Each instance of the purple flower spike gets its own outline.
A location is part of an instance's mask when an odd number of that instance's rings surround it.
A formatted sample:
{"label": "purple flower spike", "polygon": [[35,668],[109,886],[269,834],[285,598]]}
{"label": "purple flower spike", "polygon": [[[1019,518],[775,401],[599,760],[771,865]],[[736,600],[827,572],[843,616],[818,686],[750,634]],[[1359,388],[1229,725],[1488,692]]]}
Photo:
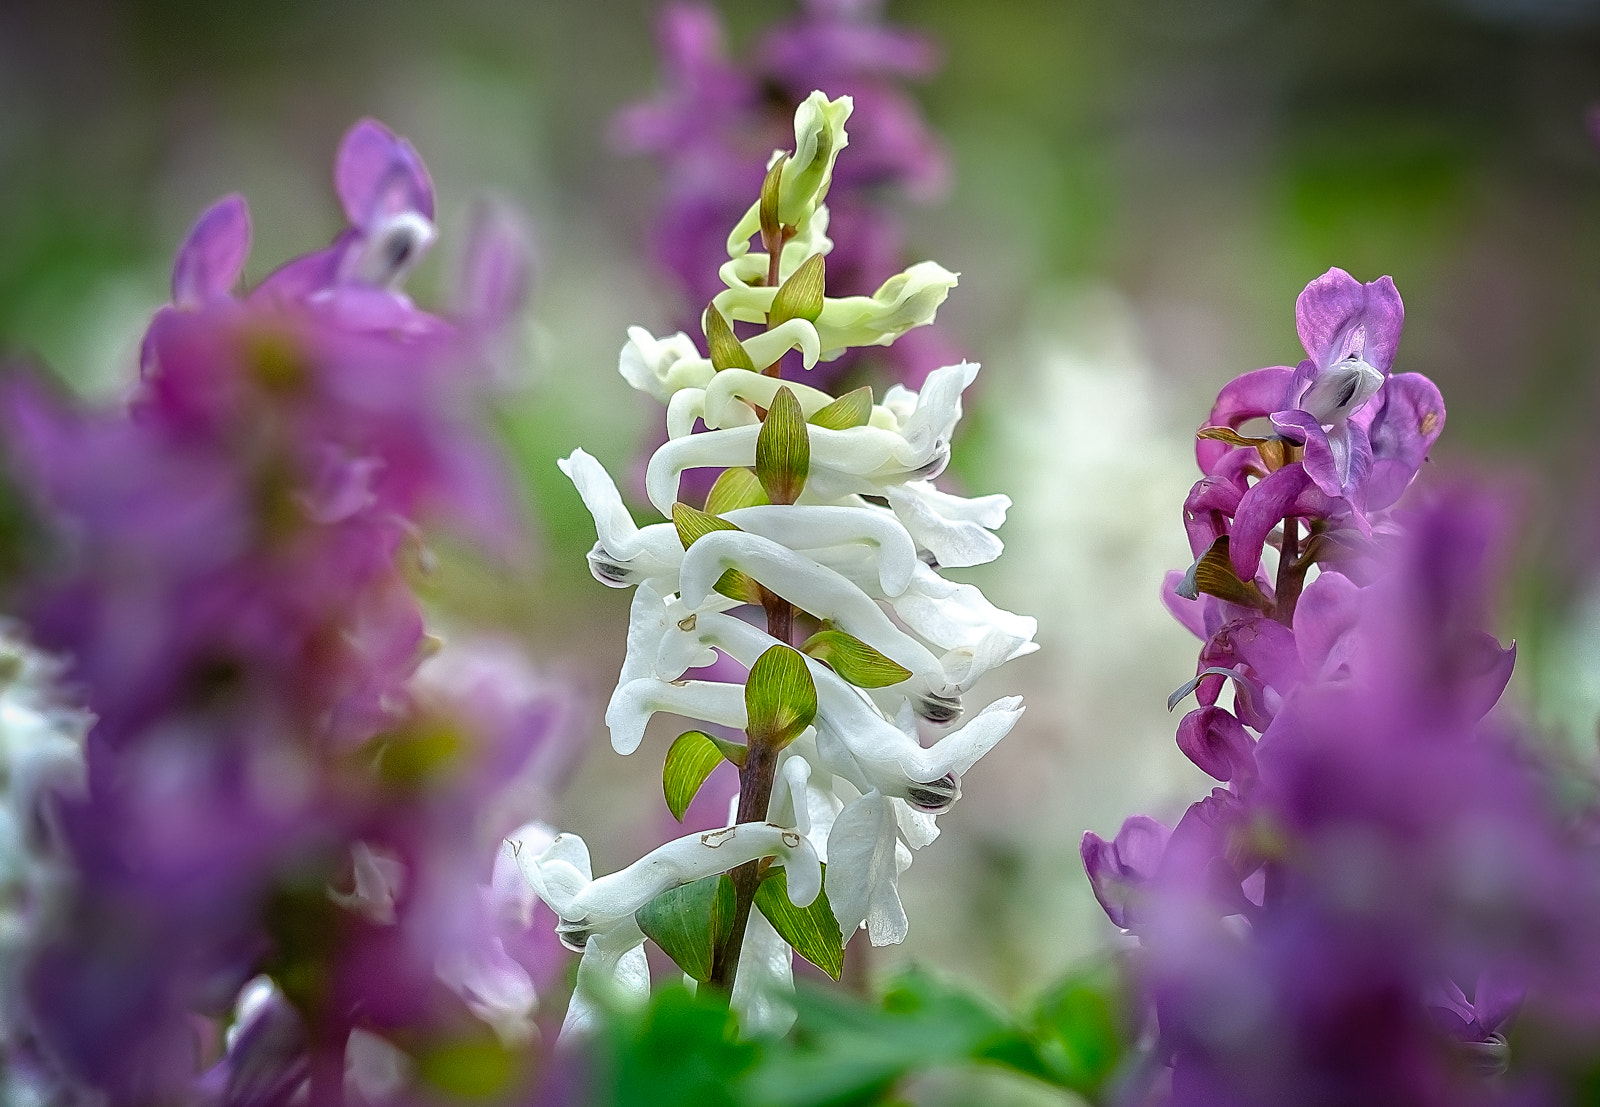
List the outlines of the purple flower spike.
{"label": "purple flower spike", "polygon": [[1319,371],[1353,357],[1388,375],[1399,341],[1405,314],[1402,302],[1390,276],[1364,285],[1342,269],[1333,268],[1309,284],[1296,302],[1297,330],[1307,354]]}
{"label": "purple flower spike", "polygon": [[196,307],[210,300],[229,297],[238,284],[250,251],[251,227],[247,202],[239,194],[231,194],[216,202],[199,217],[177,254],[172,277],[172,296],[174,304],[180,307]]}
{"label": "purple flower spike", "polygon": [[1126,819],[1113,841],[1108,842],[1092,832],[1085,832],[1080,845],[1080,855],[1097,899],[1113,923],[1123,929],[1133,929],[1138,919],[1137,903],[1141,890],[1156,875],[1172,832],[1163,824],[1147,816],[1137,815]]}

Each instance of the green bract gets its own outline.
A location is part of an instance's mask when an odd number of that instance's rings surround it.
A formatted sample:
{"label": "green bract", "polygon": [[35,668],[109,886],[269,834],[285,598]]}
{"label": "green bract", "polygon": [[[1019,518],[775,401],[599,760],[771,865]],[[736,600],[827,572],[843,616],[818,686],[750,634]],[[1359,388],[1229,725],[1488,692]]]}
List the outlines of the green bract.
{"label": "green bract", "polygon": [[817,693],[803,655],[788,646],[775,645],[765,651],[751,668],[745,690],[745,698],[748,721],[747,730],[752,744],[762,743],[782,748],[794,740],[812,723],[817,711]]}
{"label": "green bract", "polygon": [[719,873],[661,893],[637,912],[636,920],[640,930],[657,944],[690,977],[702,983],[710,978],[716,948],[731,930],[734,916],[734,891],[727,876]]}
{"label": "green bract", "polygon": [[755,893],[754,904],[768,920],[781,938],[799,954],[837,981],[842,971],[844,955],[842,935],[824,891],[806,908],[795,907],[788,897],[786,873],[782,868],[772,869]]}
{"label": "green bract", "polygon": [[859,639],[837,629],[827,628],[812,636],[802,647],[803,652],[827,665],[846,681],[855,686],[865,688],[887,687],[909,679],[913,673]]}
{"label": "green bract", "polygon": [[810,444],[806,420],[798,400],[787,387],[780,387],[776,392],[757,439],[755,450],[755,474],[772,504],[793,504],[799,497],[805,485],[810,465]]}
{"label": "green bract", "polygon": [[681,822],[691,801],[709,775],[724,758],[722,753],[710,736],[700,731],[691,730],[680,734],[668,750],[663,771],[663,785],[666,803],[674,818]]}

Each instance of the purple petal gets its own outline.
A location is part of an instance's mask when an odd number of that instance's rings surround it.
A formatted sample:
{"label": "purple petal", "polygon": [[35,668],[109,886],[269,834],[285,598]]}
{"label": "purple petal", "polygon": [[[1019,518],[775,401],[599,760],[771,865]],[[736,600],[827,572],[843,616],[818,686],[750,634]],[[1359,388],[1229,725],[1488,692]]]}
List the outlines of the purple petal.
{"label": "purple petal", "polygon": [[525,305],[531,284],[532,250],[526,226],[516,212],[506,204],[484,205],[475,213],[454,295],[456,315],[493,329],[511,320]]}
{"label": "purple petal", "polygon": [[1297,330],[1308,356],[1322,369],[1348,356],[1357,356],[1386,375],[1392,365],[1400,336],[1404,315],[1403,304],[1389,276],[1364,285],[1341,269],[1333,268],[1310,283],[1296,301]]}
{"label": "purple petal", "polygon": [[[1221,390],[1208,418],[1206,426],[1225,426],[1236,430],[1250,419],[1268,416],[1284,407],[1295,370],[1285,365],[1254,370],[1235,377]],[[1199,439],[1196,443],[1196,457],[1201,469],[1210,474],[1216,462],[1235,448],[1226,443],[1208,439]]]}
{"label": "purple petal", "polygon": [[1304,447],[1303,466],[1318,489],[1328,496],[1347,499],[1359,511],[1364,503],[1365,483],[1372,469],[1372,449],[1366,432],[1360,425],[1346,421],[1325,432],[1314,416],[1303,411],[1293,410],[1273,414],[1272,421],[1286,437],[1300,441]]}
{"label": "purple petal", "polygon": [[1227,533],[1227,524],[1238,508],[1244,489],[1230,481],[1213,476],[1208,476],[1195,483],[1184,505],[1184,521],[1193,555],[1198,557],[1208,550],[1218,537]]}
{"label": "purple petal", "polygon": [[1373,459],[1373,469],[1367,491],[1367,505],[1372,511],[1391,506],[1415,478],[1431,447],[1442,431],[1445,420],[1445,410],[1441,395],[1432,382],[1420,374],[1406,373],[1391,376],[1371,407],[1375,410],[1369,429]]}
{"label": "purple petal", "polygon": [[433,187],[425,166],[411,144],[374,119],[364,119],[351,128],[342,141],[336,160],[335,188],[351,225],[368,231],[384,218],[403,212],[417,212],[431,221],[434,217]]}
{"label": "purple petal", "polygon": [[[1245,495],[1235,516],[1230,545],[1230,557],[1241,579],[1252,580],[1259,568],[1266,539],[1279,523],[1289,517],[1324,519],[1350,514],[1350,505],[1344,500],[1329,496],[1317,487],[1301,463],[1296,462],[1285,466],[1255,484]],[[1354,519],[1358,526],[1365,522],[1357,515]]]}
{"label": "purple petal", "polygon": [[1339,573],[1323,572],[1303,590],[1295,609],[1293,631],[1301,663],[1309,673],[1321,679],[1331,679],[1342,669],[1348,669],[1351,651],[1357,648],[1351,636],[1359,624],[1363,592],[1357,585]]}
{"label": "purple petal", "polygon": [[1219,781],[1233,782],[1240,787],[1246,787],[1256,776],[1252,738],[1241,723],[1229,711],[1210,705],[1193,710],[1180,722],[1177,734],[1177,745],[1198,767]]}
{"label": "purple petal", "polygon": [[1160,866],[1171,831],[1161,823],[1149,817],[1137,815],[1126,819],[1114,840],[1108,842],[1092,832],[1085,833],[1080,846],[1080,855],[1097,899],[1115,926],[1127,928],[1135,921],[1135,901],[1139,891],[1153,876]]}
{"label": "purple petal", "polygon": [[1176,620],[1201,640],[1205,640],[1209,634],[1205,624],[1205,606],[1210,597],[1202,596],[1197,600],[1191,600],[1179,595],[1176,590],[1186,575],[1182,570],[1171,570],[1165,575],[1161,592],[1162,601]]}
{"label": "purple petal", "polygon": [[247,202],[239,194],[230,194],[209,206],[196,221],[176,256],[172,280],[173,303],[185,307],[197,306],[211,299],[229,296],[239,280],[250,250],[251,228]]}

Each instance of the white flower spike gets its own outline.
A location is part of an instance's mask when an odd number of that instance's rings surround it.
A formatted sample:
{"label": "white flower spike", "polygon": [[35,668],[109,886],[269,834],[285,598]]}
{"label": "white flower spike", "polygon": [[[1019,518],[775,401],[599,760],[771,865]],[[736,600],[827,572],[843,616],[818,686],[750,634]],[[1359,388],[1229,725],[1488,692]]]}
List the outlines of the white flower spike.
{"label": "white flower spike", "polygon": [[[992,562],[1011,500],[1001,494],[964,498],[937,488],[977,365],[965,362],[932,371],[918,392],[895,385],[875,404],[868,389],[843,397],[778,375],[778,358],[798,347],[804,368],[851,348],[885,344],[931,319],[957,277],[932,261],[913,266],[869,296],[827,297],[824,256],[831,250],[825,197],[851,104],[815,93],[797,112],[795,152],[774,154],[761,196],[730,235],[721,291],[703,317],[705,352],[683,333],[662,339],[633,327],[618,363],[623,378],[664,405],[668,438],[646,465],[646,493],[666,521],[639,526],[605,468],[581,449],[560,463],[595,522],[591,570],[608,587],[634,587],[626,654],[605,715],[614,749],[625,755],[640,749],[653,716],[664,713],[745,733],[744,744],[689,730],[666,751],[663,783],[669,805],[680,813],[718,754],[740,769],[740,794],[725,828],[672,841],[616,873],[595,879],[583,840],[569,833],[527,844],[516,856],[527,885],[559,915],[558,935],[583,957],[563,1034],[588,1033],[609,1011],[641,1002],[649,989],[641,949],[646,929],[694,980],[727,991],[748,1032],[779,1032],[790,1023],[793,951],[837,974],[846,942],[862,927],[874,945],[902,941],[909,925],[897,887],[913,853],[938,837],[937,817],[959,800],[972,768],[1021,718],[1021,699],[1007,696],[965,714],[964,698],[983,674],[1034,649],[1035,620],[993,606],[975,586],[945,580],[940,569]],[[727,469],[704,505],[680,503],[682,473],[695,468]],[[691,678],[724,655],[750,671],[746,683]],[[781,874],[787,898],[813,921],[797,929],[763,884]],[[766,327],[741,339],[728,320]],[[945,731],[925,745],[924,723]],[[831,908],[833,926],[814,916]]]}

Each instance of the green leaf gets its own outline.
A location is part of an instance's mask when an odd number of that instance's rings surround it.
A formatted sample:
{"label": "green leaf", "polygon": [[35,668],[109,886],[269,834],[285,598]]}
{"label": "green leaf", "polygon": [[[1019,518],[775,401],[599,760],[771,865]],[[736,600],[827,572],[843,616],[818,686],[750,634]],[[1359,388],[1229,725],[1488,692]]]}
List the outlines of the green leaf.
{"label": "green leaf", "polygon": [[810,453],[808,430],[800,404],[788,387],[779,387],[764,420],[756,442],[755,473],[772,504],[793,504],[802,492],[809,471]]}
{"label": "green leaf", "polygon": [[670,747],[666,756],[663,773],[663,785],[667,806],[677,820],[681,822],[685,812],[698,790],[710,774],[724,759],[722,753],[709,735],[694,729],[680,734]]}
{"label": "green leaf", "polygon": [[761,1046],[738,1035],[726,994],[706,987],[691,996],[680,982],[672,981],[655,988],[648,1007],[638,1012],[617,1012],[610,1022],[607,1036],[592,1044],[589,1053],[595,1064],[586,1071],[587,1102],[622,1107],[739,1107],[745,1103],[731,1089],[756,1061]]}
{"label": "green leaf", "polygon": [[779,212],[783,169],[789,158],[785,156],[776,158],[768,170],[759,194],[758,213],[759,225],[763,246],[769,253],[783,241]]}
{"label": "green leaf", "polygon": [[826,664],[851,685],[864,688],[880,688],[899,683],[910,678],[912,673],[868,644],[840,630],[827,627],[809,638],[801,648],[802,652]]}
{"label": "green leaf", "polygon": [[742,603],[755,604],[763,604],[763,589],[755,579],[738,570],[730,569],[724,572],[713,587],[714,591]]}
{"label": "green leaf", "polygon": [[672,518],[682,545],[687,549],[698,539],[716,531],[736,531],[740,529],[734,524],[720,518],[715,514],[697,510],[681,502],[675,502],[672,506]]}
{"label": "green leaf", "polygon": [[825,257],[819,253],[812,255],[795,270],[775,294],[768,316],[768,325],[773,328],[796,317],[814,323],[822,312],[824,305],[825,279]]}
{"label": "green leaf", "polygon": [[840,978],[843,966],[844,948],[839,926],[824,891],[806,908],[796,907],[789,899],[784,868],[772,868],[757,889],[753,904],[769,921],[777,932],[796,952],[836,980]]}
{"label": "green leaf", "polygon": [[735,907],[735,897],[731,881],[726,874],[717,874],[663,892],[638,911],[636,917],[640,929],[660,947],[687,975],[704,984],[711,976],[715,949],[727,938],[732,929]]}
{"label": "green leaf", "polygon": [[813,414],[809,421],[813,425],[829,429],[842,430],[867,425],[871,414],[873,399],[871,386],[863,386],[836,399]]}
{"label": "green leaf", "polygon": [[754,472],[750,468],[737,467],[726,470],[719,476],[708,494],[704,511],[715,516],[744,507],[765,505],[769,502]]}
{"label": "green leaf", "polygon": [[1232,603],[1267,610],[1271,605],[1254,582],[1241,580],[1234,568],[1229,553],[1229,537],[1224,535],[1218,537],[1207,551],[1197,559],[1175,590],[1177,594],[1189,599],[1197,599],[1200,593],[1212,595]]}
{"label": "green leaf", "polygon": [[1039,1047],[1039,1053],[1057,1082],[1093,1100],[1111,1076],[1129,1047],[1129,1030],[1121,999],[1122,982],[1114,964],[1104,963],[1072,973],[1049,990],[1038,1002],[1030,1019]]}
{"label": "green leaf", "polygon": [[716,371],[732,368],[746,369],[752,371],[756,368],[749,354],[739,341],[730,324],[713,303],[707,305],[704,321],[704,328],[709,347],[710,358]]}
{"label": "green leaf", "polygon": [[800,735],[813,720],[817,711],[817,694],[804,657],[792,648],[780,644],[768,648],[751,667],[745,689],[748,724],[747,730],[751,743],[766,743],[781,749]]}

